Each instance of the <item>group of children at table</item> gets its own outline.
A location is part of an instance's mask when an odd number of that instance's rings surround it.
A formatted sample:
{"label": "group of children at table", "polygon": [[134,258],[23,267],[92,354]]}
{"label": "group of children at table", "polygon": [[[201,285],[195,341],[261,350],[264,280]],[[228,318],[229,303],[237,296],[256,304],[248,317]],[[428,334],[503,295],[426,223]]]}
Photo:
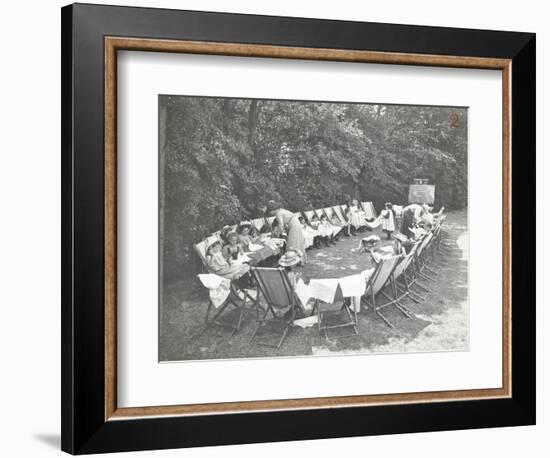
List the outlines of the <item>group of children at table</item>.
{"label": "group of children at table", "polygon": [[272,266],[277,262],[279,255],[284,247],[285,237],[280,227],[274,225],[270,232],[263,231],[259,232],[256,227],[249,222],[242,222],[235,231],[229,227],[224,228],[220,233],[220,237],[212,242],[206,249],[206,260],[209,270],[213,273],[230,280],[235,280],[246,276],[252,265]]}
{"label": "group of children at table", "polygon": [[[286,235],[275,218],[271,226],[264,226],[260,231],[252,224],[248,222],[241,223],[236,230],[222,230],[220,238],[207,247],[206,258],[209,269],[214,273],[231,280],[240,278],[248,272],[251,265],[275,266],[279,264],[280,255],[284,252]],[[357,200],[352,200],[348,206],[345,223],[334,213],[330,220],[326,214],[313,214],[308,222],[303,216],[298,217],[302,227],[306,249],[319,248],[323,245],[329,247],[338,241],[341,234],[348,235],[375,227],[373,221],[369,222],[364,212],[359,209]],[[383,230],[387,235],[388,241],[396,228],[396,216],[391,203],[387,202],[377,219]],[[420,209],[416,208],[405,208],[405,224],[410,224],[407,218],[410,209],[417,213],[412,220],[416,223],[420,212],[427,213],[425,208]],[[405,234],[409,237],[409,231],[405,228]]]}
{"label": "group of children at table", "polygon": [[[302,274],[294,268],[303,264],[305,254],[291,247],[285,252],[286,235],[276,218],[270,226],[265,226],[259,231],[253,224],[246,222],[240,224],[236,230],[223,231],[220,238],[207,247],[206,258],[211,272],[230,280],[236,280],[241,287],[246,288],[251,286],[250,265],[277,266],[285,268],[292,288],[295,289]],[[364,226],[365,215],[354,209],[358,206],[352,202],[348,209],[345,223],[335,215],[329,220],[326,214],[319,216],[314,214],[307,223],[303,217],[299,218],[306,241],[306,249],[310,247],[320,248],[322,244],[329,246],[336,243],[342,230],[358,224],[358,230]],[[418,238],[422,236],[421,231],[430,229],[435,219],[442,215],[443,207],[438,214],[432,214],[430,207],[413,204],[405,207],[400,231],[395,234],[391,252],[379,253],[368,250],[376,264],[384,257],[408,252]],[[387,203],[377,218],[389,240],[396,229],[396,216],[391,203]],[[303,307],[299,307],[296,317],[305,316]],[[290,313],[289,309],[281,311],[285,313]],[[356,217],[361,218],[360,222]]]}

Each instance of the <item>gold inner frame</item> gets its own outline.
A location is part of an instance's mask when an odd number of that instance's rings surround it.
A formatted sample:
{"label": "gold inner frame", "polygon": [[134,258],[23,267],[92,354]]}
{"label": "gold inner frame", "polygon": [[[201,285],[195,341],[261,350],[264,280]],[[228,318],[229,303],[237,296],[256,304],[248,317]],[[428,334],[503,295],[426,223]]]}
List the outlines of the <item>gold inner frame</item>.
{"label": "gold inner frame", "polygon": [[[105,37],[104,104],[104,168],[105,264],[104,269],[105,309],[105,384],[104,409],[106,421],[154,416],[173,416],[237,413],[280,410],[317,409],[403,403],[417,403],[468,400],[511,397],[511,229],[511,59],[411,54],[348,50],[206,42],[114,37]],[[503,384],[501,388],[440,391],[393,394],[365,395],[253,401],[117,408],[117,364],[116,307],[117,187],[117,149],[116,142],[117,124],[117,50],[184,53],[195,54],[334,61],[489,69],[502,71],[502,196],[503,211],[502,224],[503,236],[502,257],[503,288],[502,293],[502,376]]]}

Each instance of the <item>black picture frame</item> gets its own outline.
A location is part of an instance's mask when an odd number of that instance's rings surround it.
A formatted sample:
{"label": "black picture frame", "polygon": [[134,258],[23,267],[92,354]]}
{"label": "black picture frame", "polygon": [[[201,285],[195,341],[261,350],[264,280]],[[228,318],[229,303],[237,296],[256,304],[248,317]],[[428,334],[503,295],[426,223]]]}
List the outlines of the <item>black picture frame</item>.
{"label": "black picture frame", "polygon": [[[535,257],[519,254],[536,252],[535,225],[522,224],[525,215],[535,214],[535,34],[526,33],[278,17],[79,4],[62,7],[62,247],[62,450],[76,454],[356,436],[535,424],[536,335],[535,326]],[[511,398],[402,404],[213,415],[180,416],[106,421],[104,407],[105,390],[104,253],[104,36],[222,42],[438,55],[512,59],[512,113],[512,178],[511,205],[522,210],[512,213],[512,220],[522,231],[512,231],[512,394]]]}

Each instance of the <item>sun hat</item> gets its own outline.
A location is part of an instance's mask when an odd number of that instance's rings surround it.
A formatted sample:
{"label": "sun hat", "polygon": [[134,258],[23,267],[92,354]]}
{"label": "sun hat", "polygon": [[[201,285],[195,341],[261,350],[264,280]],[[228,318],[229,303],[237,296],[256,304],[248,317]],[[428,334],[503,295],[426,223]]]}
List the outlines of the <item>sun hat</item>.
{"label": "sun hat", "polygon": [[288,267],[293,266],[298,264],[302,261],[301,256],[297,253],[299,252],[292,250],[290,250],[285,253],[281,257],[279,260],[279,265],[283,267]]}
{"label": "sun hat", "polygon": [[220,238],[216,237],[212,237],[206,241],[206,243],[205,252],[208,253],[209,251],[214,245],[219,244],[220,246],[222,245],[222,241]]}

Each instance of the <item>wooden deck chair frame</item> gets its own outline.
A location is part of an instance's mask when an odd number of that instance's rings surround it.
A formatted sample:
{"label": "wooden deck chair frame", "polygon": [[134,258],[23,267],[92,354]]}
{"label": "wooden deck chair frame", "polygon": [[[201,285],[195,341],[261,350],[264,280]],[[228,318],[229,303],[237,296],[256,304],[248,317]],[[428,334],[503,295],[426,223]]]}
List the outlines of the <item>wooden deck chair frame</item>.
{"label": "wooden deck chair frame", "polygon": [[[255,339],[259,330],[267,321],[282,320],[284,327],[278,342],[274,345],[265,341],[258,341],[257,344],[276,348],[280,348],[286,337],[289,329],[294,321],[296,308],[298,304],[298,299],[295,294],[289,278],[284,268],[276,268],[252,267],[251,272],[255,281],[258,286],[258,290],[256,300],[256,310],[260,309],[259,302],[262,296],[266,302],[266,307],[263,316],[259,318],[258,323],[250,339],[250,343]],[[275,304],[276,301],[273,292],[274,288],[279,288],[285,298],[286,305],[290,305],[290,319],[278,318],[274,309],[278,308]],[[270,285],[266,280],[267,274],[272,274],[278,285]],[[270,312],[272,316],[271,320],[266,319]],[[275,294],[281,294],[280,292]]]}
{"label": "wooden deck chair frame", "polygon": [[393,284],[392,289],[394,295],[393,299],[403,307],[406,308],[401,302],[404,298],[408,298],[418,304],[426,299],[412,289],[415,279],[413,271],[413,266],[415,254],[420,242],[416,242],[409,252],[404,254],[401,260],[396,267],[392,275],[392,280]]}
{"label": "wooden deck chair frame", "polygon": [[433,233],[434,232],[430,231],[425,234],[421,240],[421,243],[417,251],[415,258],[415,265],[416,275],[424,280],[432,282],[436,279],[428,273],[426,273],[428,261],[427,253],[429,252],[431,245],[433,241]]}
{"label": "wooden deck chair frame", "polygon": [[[337,339],[356,336],[360,334],[357,327],[358,322],[356,310],[354,306],[353,313],[350,312],[351,298],[344,298],[343,304],[339,311],[321,311],[320,301],[316,298],[311,314],[317,313],[318,321],[318,329],[320,334],[324,336],[326,340],[330,340],[326,330],[352,327],[353,333],[341,335],[336,337]],[[348,320],[337,324],[330,325],[326,325],[326,317],[340,311],[345,310]]]}
{"label": "wooden deck chair frame", "polygon": [[[250,308],[246,307],[246,299],[251,297],[245,292],[244,292],[232,281],[230,284],[230,293],[224,302],[217,309],[210,299],[205,317],[205,324],[203,328],[196,337],[202,336],[211,326],[216,325],[222,327],[231,329],[232,331],[231,335],[233,335],[240,330],[244,318],[252,311],[254,307]],[[220,321],[218,320],[230,305],[239,310],[239,314],[235,323],[231,322]],[[213,309],[217,310],[211,318],[210,314]],[[241,292],[245,296],[241,299],[239,295]]]}
{"label": "wooden deck chair frame", "polygon": [[[410,317],[410,312],[408,313],[398,305],[389,297],[389,302],[380,304],[377,300],[377,296],[383,293],[385,288],[392,283],[391,281],[392,275],[397,265],[401,258],[401,255],[397,255],[390,257],[382,258],[378,263],[373,273],[367,281],[366,290],[363,300],[372,307],[374,311],[389,327],[394,328],[394,325],[382,314],[381,310],[389,305],[393,305],[404,314],[408,317]],[[389,270],[383,273],[382,272],[387,262],[392,262]],[[375,292],[375,286],[379,286],[378,287]],[[386,298],[389,295],[384,294]]]}
{"label": "wooden deck chair frame", "polygon": [[426,268],[427,270],[435,275],[438,275],[445,263],[437,257],[439,253],[438,247],[439,241],[441,234],[441,226],[437,221],[432,230],[433,238],[428,248],[427,246],[426,261],[427,259]]}
{"label": "wooden deck chair frame", "polygon": [[[213,307],[215,308],[210,299],[205,316],[205,326],[198,335],[202,335],[213,324],[233,329],[232,335],[239,331],[243,320],[246,315],[256,307],[256,300],[245,290],[239,287],[235,280],[230,281],[230,294],[224,303],[218,307],[215,314],[211,319],[209,316]],[[208,241],[210,237],[192,246],[203,264],[203,271],[207,273],[211,273],[206,260],[206,248],[209,244]],[[228,322],[217,321],[230,304],[239,309],[241,309],[235,325]],[[203,253],[200,245],[204,244],[205,252]],[[249,299],[251,303],[251,308],[247,307]],[[240,297],[242,293],[242,300]],[[240,301],[240,303],[235,302]]]}

